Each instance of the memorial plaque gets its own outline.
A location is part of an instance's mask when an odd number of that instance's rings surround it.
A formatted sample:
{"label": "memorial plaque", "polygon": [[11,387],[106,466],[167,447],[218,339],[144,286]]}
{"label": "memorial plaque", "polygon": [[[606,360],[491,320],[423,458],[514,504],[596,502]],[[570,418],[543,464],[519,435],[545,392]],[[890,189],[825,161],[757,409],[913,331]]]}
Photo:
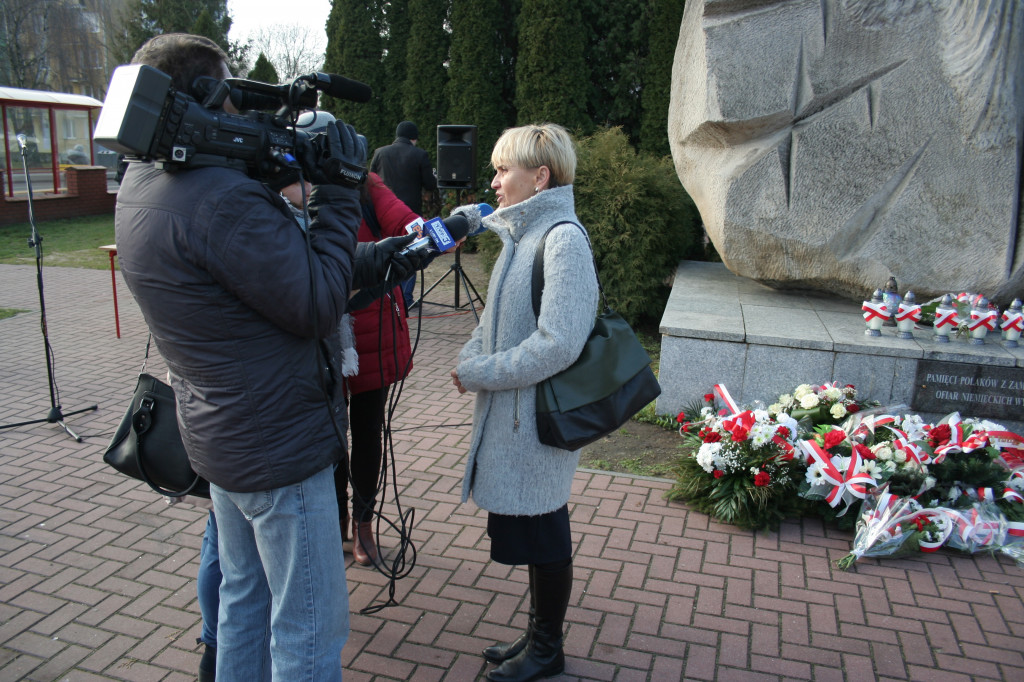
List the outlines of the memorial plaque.
{"label": "memorial plaque", "polygon": [[910,408],[921,412],[946,413],[957,411],[963,416],[984,417],[994,419],[1024,420],[1024,369],[986,365],[922,360],[917,363],[916,381]]}

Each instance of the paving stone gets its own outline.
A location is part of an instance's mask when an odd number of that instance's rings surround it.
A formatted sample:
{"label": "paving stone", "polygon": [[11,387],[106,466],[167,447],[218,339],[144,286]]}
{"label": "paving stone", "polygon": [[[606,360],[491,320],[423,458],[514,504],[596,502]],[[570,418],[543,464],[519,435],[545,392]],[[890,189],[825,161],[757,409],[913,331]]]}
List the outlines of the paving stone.
{"label": "paving stone", "polygon": [[[1008,557],[943,553],[925,558],[863,560],[844,573],[831,563],[848,552],[853,535],[811,519],[788,521],[775,533],[753,533],[728,526],[662,498],[670,482],[582,471],[576,475],[570,506],[576,552],[574,587],[566,624],[567,680],[769,680],[1024,679],[1024,571]],[[49,267],[46,272],[48,318],[65,408],[96,402],[100,409],[67,418],[84,440],[78,444],[52,423],[0,430],[0,680],[194,680],[200,623],[194,583],[205,512],[185,505],[170,507],[146,487],[111,470],[100,459],[138,372],[147,339],[142,317],[119,279],[122,339],[114,339],[109,272]],[[416,567],[395,587],[399,605],[372,615],[353,614],[350,638],[342,656],[347,680],[476,680],[489,668],[478,653],[484,646],[516,637],[526,624],[526,571],[490,563],[485,512],[460,502],[462,467],[472,419],[472,398],[453,393],[447,373],[455,352],[474,326],[472,315],[427,302],[415,370],[406,383],[402,404],[428,407],[395,412],[396,472],[404,508],[415,509]],[[39,351],[38,313],[33,312],[0,321],[0,425],[44,414],[48,408],[47,378]],[[0,265],[0,307],[39,308],[33,267]],[[353,610],[379,602],[387,596],[387,580],[349,562],[347,577]],[[761,291],[718,282],[715,296],[741,296],[747,305],[771,307]],[[155,354],[147,369],[157,375],[166,368]],[[701,339],[709,351],[733,340]],[[385,533],[384,547],[398,544]],[[799,310],[818,310],[811,300]]]}

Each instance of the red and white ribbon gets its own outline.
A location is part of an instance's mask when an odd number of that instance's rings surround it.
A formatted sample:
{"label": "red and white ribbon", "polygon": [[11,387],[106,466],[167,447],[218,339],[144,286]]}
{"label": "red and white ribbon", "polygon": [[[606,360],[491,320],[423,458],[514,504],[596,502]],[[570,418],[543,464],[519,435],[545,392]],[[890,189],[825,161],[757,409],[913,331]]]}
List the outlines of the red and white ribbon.
{"label": "red and white ribbon", "polygon": [[1008,311],[1003,311],[1001,321],[1000,328],[1005,331],[1009,331],[1024,332],[1024,313],[1018,312],[1012,314]]}
{"label": "red and white ribbon", "polygon": [[778,435],[772,437],[772,441],[782,452],[782,459],[787,461],[793,459],[796,451],[793,445],[785,439]]}
{"label": "red and white ribbon", "polygon": [[860,420],[860,422],[851,435],[849,440],[853,441],[856,438],[861,439],[867,435],[874,434],[877,428],[882,426],[886,426],[895,422],[897,417],[893,415],[867,415]]}
{"label": "red and white ribbon", "polygon": [[922,310],[920,305],[908,305],[901,301],[896,316],[897,321],[907,321],[908,319],[916,323],[921,321]]}
{"label": "red and white ribbon", "polygon": [[892,425],[887,426],[892,432],[896,434],[896,438],[892,442],[896,449],[905,453],[907,459],[915,462],[919,465],[931,463],[931,456],[924,450],[910,439],[907,433]]}
{"label": "red and white ribbon", "polygon": [[936,310],[933,325],[935,329],[940,330],[944,327],[953,327],[957,325],[957,311],[952,309],[948,310]]}
{"label": "red and white ribbon", "polygon": [[713,393],[722,400],[728,410],[730,415],[735,415],[741,411],[724,385],[716,384],[713,388]]}
{"label": "red and white ribbon", "polygon": [[958,413],[954,413],[948,420],[948,424],[950,428],[951,434],[948,442],[935,448],[935,453],[933,458],[933,462],[938,463],[942,462],[947,454],[961,452],[964,440],[964,429],[962,421]]}
{"label": "red and white ribbon", "polygon": [[997,543],[1000,521],[981,518],[977,508],[959,511],[953,513],[952,517],[960,540],[965,543],[974,542],[981,546],[986,546]]}
{"label": "red and white ribbon", "polygon": [[864,301],[862,304],[863,316],[866,322],[870,321],[874,318],[885,320],[889,318],[889,314],[888,309],[884,302],[880,303],[876,303],[868,301]]}
{"label": "red and white ribbon", "polygon": [[1005,430],[991,430],[983,432],[988,439],[990,445],[999,449],[1014,448],[1019,448],[1024,446],[1024,438],[1013,432]]}
{"label": "red and white ribbon", "polygon": [[1024,496],[1023,496],[1011,487],[1005,487],[1001,499],[1008,502],[1017,503],[1024,503]]}
{"label": "red and white ribbon", "polygon": [[996,318],[997,314],[995,310],[988,309],[980,312],[971,311],[971,320],[968,324],[969,329],[973,332],[978,330],[983,327],[989,331],[994,331],[996,324]]}
{"label": "red and white ribbon", "polygon": [[1007,525],[1005,544],[1015,543],[1020,543],[1024,542],[1024,522],[1008,522]]}
{"label": "red and white ribbon", "polygon": [[861,457],[854,452],[850,459],[846,472],[841,472],[833,462],[828,453],[824,451],[816,441],[803,441],[799,442],[800,447],[807,454],[809,460],[820,464],[824,481],[832,485],[833,489],[826,495],[826,501],[834,508],[845,501],[846,506],[840,516],[847,510],[854,497],[864,499],[867,495],[869,486],[874,487],[874,480],[869,474],[858,471],[862,463]]}

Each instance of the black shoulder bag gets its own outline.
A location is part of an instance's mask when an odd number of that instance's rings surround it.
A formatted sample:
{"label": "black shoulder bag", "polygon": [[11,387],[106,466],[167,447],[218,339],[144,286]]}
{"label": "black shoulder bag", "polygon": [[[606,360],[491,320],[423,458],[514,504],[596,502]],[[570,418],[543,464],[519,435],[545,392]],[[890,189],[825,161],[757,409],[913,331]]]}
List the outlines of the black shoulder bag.
{"label": "black shoulder bag", "polygon": [[[109,444],[103,454],[103,460],[121,473],[146,483],[156,492],[169,497],[180,497],[188,494],[209,498],[209,483],[193,471],[183,444],[177,421],[175,396],[171,387],[145,372],[145,362],[131,401]],[[151,342],[147,341],[146,358],[147,363]]]}
{"label": "black shoulder bag", "polygon": [[[536,389],[536,418],[539,442],[567,450],[576,450],[613,432],[661,393],[661,388],[650,366],[651,361],[629,324],[609,307],[598,274],[597,279],[604,312],[597,316],[593,329],[578,359],[567,369],[539,383]],[[532,279],[532,300],[535,316],[539,317],[544,280],[543,264],[546,239],[551,230],[562,224],[576,225],[587,236],[581,225],[564,221],[549,228],[542,238],[535,254]],[[591,246],[591,253],[597,275],[596,259]]]}

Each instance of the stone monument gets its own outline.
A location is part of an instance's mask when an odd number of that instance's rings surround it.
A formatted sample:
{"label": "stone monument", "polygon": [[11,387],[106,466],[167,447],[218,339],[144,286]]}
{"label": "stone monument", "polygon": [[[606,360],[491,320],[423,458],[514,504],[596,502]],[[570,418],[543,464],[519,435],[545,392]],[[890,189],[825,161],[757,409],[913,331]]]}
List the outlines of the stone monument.
{"label": "stone monument", "polygon": [[708,233],[729,271],[774,287],[823,291],[859,300],[892,276],[922,299],[947,292],[978,291],[1001,303],[1024,295],[1024,239],[1021,206],[1024,127],[1024,1],[1011,0],[692,0],[686,3],[674,65],[669,135],[678,176],[701,212]]}

